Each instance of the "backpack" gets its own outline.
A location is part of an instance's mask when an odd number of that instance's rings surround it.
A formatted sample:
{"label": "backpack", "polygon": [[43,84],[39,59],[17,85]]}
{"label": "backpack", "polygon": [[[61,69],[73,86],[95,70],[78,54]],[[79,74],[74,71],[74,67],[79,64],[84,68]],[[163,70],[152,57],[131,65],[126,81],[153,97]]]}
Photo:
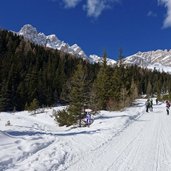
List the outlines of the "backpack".
{"label": "backpack", "polygon": [[169,101],[166,105],[166,107],[170,108],[170,104]]}
{"label": "backpack", "polygon": [[147,100],[145,103],[146,107],[149,107],[150,106],[150,102]]}

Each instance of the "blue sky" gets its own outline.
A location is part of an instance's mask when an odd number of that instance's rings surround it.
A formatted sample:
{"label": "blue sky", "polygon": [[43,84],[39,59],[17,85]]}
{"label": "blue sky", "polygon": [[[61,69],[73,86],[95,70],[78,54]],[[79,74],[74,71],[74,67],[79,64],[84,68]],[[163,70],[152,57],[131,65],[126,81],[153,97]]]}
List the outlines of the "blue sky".
{"label": "blue sky", "polygon": [[102,56],[104,50],[106,50],[109,58],[117,59],[119,49],[122,48],[124,56],[128,56],[140,51],[145,51],[161,49],[171,49],[171,0],[1,0],[0,11],[0,28],[16,31],[19,31],[24,24],[30,24],[37,28],[38,32],[42,32],[46,34],[56,34],[59,39],[71,44],[77,43],[84,51],[87,55],[96,54]]}

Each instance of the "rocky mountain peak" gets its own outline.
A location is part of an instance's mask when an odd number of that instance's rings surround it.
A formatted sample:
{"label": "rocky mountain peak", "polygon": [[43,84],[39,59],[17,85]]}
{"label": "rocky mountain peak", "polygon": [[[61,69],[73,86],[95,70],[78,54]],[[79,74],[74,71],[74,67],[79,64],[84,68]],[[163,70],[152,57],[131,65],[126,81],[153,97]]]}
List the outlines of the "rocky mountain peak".
{"label": "rocky mountain peak", "polygon": [[25,39],[29,40],[34,43],[40,45],[51,48],[61,50],[61,51],[75,55],[79,57],[88,58],[84,51],[76,44],[75,44],[71,46],[63,41],[59,40],[55,34],[47,35],[47,36],[43,33],[39,33],[36,28],[29,24],[27,24],[23,26],[17,34],[20,35],[22,35]]}
{"label": "rocky mountain peak", "polygon": [[34,35],[38,34],[37,29],[31,25],[29,24],[27,24],[23,26],[18,33],[20,34],[18,35],[23,35],[32,34],[36,34]]}

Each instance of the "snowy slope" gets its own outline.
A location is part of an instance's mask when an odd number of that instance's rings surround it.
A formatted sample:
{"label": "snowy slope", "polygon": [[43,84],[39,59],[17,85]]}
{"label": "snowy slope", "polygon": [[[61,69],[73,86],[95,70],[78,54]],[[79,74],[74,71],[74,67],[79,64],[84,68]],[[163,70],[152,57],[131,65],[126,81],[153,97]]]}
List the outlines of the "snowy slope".
{"label": "snowy slope", "polygon": [[159,71],[162,72],[162,71],[171,73],[171,50],[155,50],[157,51],[140,52],[137,53],[127,57],[124,59],[124,63],[128,65],[137,65],[141,67],[151,69],[153,70],[154,68]]}
{"label": "snowy slope", "polygon": [[[90,55],[89,57],[89,61],[93,63],[102,63],[103,62],[103,58],[96,55]],[[108,58],[107,59],[107,65],[113,66],[114,65],[117,63],[115,60]]]}
{"label": "snowy slope", "polygon": [[[137,171],[167,171],[171,170],[171,138],[170,134],[171,130],[171,117],[166,115],[165,106],[164,104],[154,105],[154,111],[146,114],[144,104],[146,100],[138,100],[133,106],[120,112],[113,112],[101,111],[95,118],[95,120],[90,127],[75,128],[67,127],[58,127],[52,116],[52,109],[45,109],[46,113],[37,114],[36,116],[32,115],[26,111],[15,113],[0,113],[0,152],[0,171],[6,171],[60,171],[64,170],[73,171],[126,171],[130,170]],[[5,126],[5,124],[10,119],[12,126]],[[62,109],[59,107],[54,109],[57,110]]]}

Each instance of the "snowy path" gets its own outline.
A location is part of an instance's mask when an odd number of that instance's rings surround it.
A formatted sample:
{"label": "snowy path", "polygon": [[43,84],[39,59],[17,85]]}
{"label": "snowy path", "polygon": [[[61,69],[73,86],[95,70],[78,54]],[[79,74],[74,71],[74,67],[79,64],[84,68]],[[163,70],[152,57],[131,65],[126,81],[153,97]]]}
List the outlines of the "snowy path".
{"label": "snowy path", "polygon": [[[63,127],[59,128],[50,116],[51,112],[36,116],[30,116],[27,112],[12,114],[4,113],[0,113],[1,122],[0,129],[3,132],[0,132],[0,170],[5,171],[89,171],[167,171],[171,171],[171,115],[167,116],[166,113],[164,104],[154,106],[154,112],[145,113],[144,100],[140,100],[136,105],[121,112],[110,112],[102,111],[96,118],[93,124],[88,128],[76,128],[72,129]],[[3,126],[5,122],[10,119],[13,124],[12,126],[8,127]]]}
{"label": "snowy path", "polygon": [[164,113],[166,113],[164,107],[156,107],[153,112],[145,114],[141,117],[131,124],[118,135],[97,149],[93,150],[89,153],[84,155],[75,163],[71,166],[66,169],[68,170],[78,170],[85,171],[89,170],[94,171],[100,170],[101,171],[153,171],[171,171],[171,118]]}

